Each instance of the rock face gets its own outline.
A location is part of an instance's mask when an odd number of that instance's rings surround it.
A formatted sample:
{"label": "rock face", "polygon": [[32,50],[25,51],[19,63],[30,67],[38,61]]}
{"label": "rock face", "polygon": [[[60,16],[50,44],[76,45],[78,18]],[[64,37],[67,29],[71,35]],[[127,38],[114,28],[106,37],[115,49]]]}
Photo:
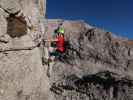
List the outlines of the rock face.
{"label": "rock face", "polygon": [[[133,62],[133,42],[126,39],[122,39],[113,35],[112,33],[103,31],[89,25],[82,21],[78,21],[50,20],[48,19],[47,23],[44,21],[46,6],[45,7],[46,1],[44,0],[0,0],[0,100],[133,100]],[[47,64],[42,63],[43,52],[45,48],[43,44],[37,45],[43,39],[49,38],[53,35],[50,34],[61,24],[65,29],[65,53],[62,54],[57,61],[50,63],[48,68],[47,67]],[[46,73],[49,67],[51,71],[49,79]],[[46,32],[46,25],[49,28]]]}
{"label": "rock face", "polygon": [[30,50],[11,50],[8,52],[3,50],[7,50],[15,48],[23,48],[36,45],[37,43],[36,39],[43,33],[44,29],[43,25],[41,21],[43,20],[45,12],[45,4],[42,2],[46,2],[43,0],[0,0],[0,100],[48,100],[50,99],[49,92],[49,86],[48,79],[45,73],[46,67],[42,65],[40,51],[37,47]]}
{"label": "rock face", "polygon": [[113,37],[115,36],[109,32],[106,32],[96,28],[87,25],[83,22],[67,21],[63,21],[63,25],[66,30],[65,36],[66,40],[66,50],[64,54],[63,53],[59,60],[53,67],[52,74],[50,79],[51,84],[51,88],[50,88],[53,93],[54,97],[55,95],[55,100],[132,100],[133,98],[133,80],[132,82],[133,77],[132,72],[133,74],[132,66],[133,68],[132,62],[133,58],[132,53],[132,41],[129,41],[125,39],[121,39],[117,37]]}

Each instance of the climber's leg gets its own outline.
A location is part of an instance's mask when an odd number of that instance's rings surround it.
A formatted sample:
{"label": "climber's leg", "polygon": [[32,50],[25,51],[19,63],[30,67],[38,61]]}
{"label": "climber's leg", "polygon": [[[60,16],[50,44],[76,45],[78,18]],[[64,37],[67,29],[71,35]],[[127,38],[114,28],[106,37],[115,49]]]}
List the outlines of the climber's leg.
{"label": "climber's leg", "polygon": [[54,54],[56,50],[57,49],[53,47],[49,47],[49,59],[50,61],[54,61],[55,59],[55,54]]}
{"label": "climber's leg", "polygon": [[48,62],[47,75],[49,78],[52,72],[52,67],[54,62],[53,62],[55,59],[55,55],[54,55],[56,48],[52,47],[49,47],[48,49],[49,55]]}

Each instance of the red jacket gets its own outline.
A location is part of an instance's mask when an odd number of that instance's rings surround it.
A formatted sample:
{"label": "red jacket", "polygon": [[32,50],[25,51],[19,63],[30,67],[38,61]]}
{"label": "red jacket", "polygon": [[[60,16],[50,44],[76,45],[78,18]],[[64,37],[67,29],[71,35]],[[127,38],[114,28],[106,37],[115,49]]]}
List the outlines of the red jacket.
{"label": "red jacket", "polygon": [[56,39],[57,39],[56,43],[57,51],[62,52],[64,52],[65,48],[64,50],[64,37],[62,36],[57,36]]}

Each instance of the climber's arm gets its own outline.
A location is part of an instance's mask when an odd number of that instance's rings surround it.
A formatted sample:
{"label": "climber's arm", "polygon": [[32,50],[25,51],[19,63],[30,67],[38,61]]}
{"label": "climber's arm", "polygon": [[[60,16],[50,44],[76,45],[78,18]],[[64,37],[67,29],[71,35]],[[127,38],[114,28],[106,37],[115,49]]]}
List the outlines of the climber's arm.
{"label": "climber's arm", "polygon": [[49,40],[44,40],[44,42],[55,42],[59,40],[57,39],[47,39]]}

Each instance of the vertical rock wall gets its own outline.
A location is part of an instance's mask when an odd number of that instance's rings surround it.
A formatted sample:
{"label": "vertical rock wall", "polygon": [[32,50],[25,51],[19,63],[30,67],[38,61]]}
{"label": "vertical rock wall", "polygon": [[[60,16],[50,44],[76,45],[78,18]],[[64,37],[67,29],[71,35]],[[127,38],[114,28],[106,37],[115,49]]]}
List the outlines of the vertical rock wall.
{"label": "vertical rock wall", "polygon": [[[45,70],[46,68],[42,65],[40,53],[39,48],[35,48],[32,50],[23,50],[4,52],[0,52],[0,100],[48,100],[48,94],[49,88],[48,79],[46,75],[45,74]],[[46,8],[45,7],[46,1],[44,0],[0,0],[0,50],[2,50],[12,48],[19,48],[31,46],[35,45],[37,41],[36,41],[40,35],[41,35],[44,30],[41,21],[44,17]]]}

